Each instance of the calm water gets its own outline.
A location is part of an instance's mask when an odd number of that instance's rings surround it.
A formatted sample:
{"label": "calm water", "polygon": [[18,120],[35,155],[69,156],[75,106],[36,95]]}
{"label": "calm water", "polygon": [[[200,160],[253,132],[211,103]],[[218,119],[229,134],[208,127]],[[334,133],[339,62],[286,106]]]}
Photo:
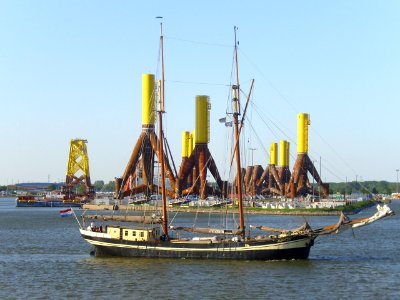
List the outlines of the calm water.
{"label": "calm water", "polygon": [[[224,261],[114,258],[97,258],[90,256],[91,246],[82,240],[78,232],[78,225],[73,217],[59,218],[58,209],[46,208],[15,208],[14,199],[0,199],[0,299],[77,298],[84,299],[121,298],[138,299],[289,299],[338,299],[342,298],[363,299],[400,299],[400,202],[392,203],[391,207],[399,214],[395,216],[356,230],[353,237],[351,229],[338,235],[319,238],[312,250],[308,261],[274,261],[270,262],[238,261]],[[301,217],[254,216],[251,221],[254,224],[261,224],[293,227],[304,222]],[[327,225],[336,222],[337,218],[306,217],[312,226]],[[372,208],[359,214],[358,217],[371,214],[376,209]],[[209,216],[198,216],[203,219],[206,223]]]}

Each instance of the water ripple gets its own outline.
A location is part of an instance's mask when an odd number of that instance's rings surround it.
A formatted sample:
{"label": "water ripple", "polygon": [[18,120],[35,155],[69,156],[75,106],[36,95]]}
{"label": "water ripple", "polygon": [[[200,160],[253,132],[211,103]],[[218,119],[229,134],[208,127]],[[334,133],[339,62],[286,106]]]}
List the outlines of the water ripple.
{"label": "water ripple", "polygon": [[[107,299],[111,298],[148,299],[323,299],[351,298],[356,299],[400,299],[400,290],[397,283],[400,270],[400,224],[399,215],[357,230],[354,237],[350,230],[338,235],[320,238],[312,249],[309,260],[267,261],[239,261],[172,259],[132,259],[113,257],[98,258],[90,256],[91,246],[84,242],[79,235],[76,223],[72,218],[60,219],[57,210],[36,210],[8,208],[0,210],[0,299]],[[259,223],[270,224],[277,221],[280,225],[297,223],[298,218],[269,216],[258,216],[255,220]],[[310,223],[324,225],[331,223],[320,217],[310,217]]]}

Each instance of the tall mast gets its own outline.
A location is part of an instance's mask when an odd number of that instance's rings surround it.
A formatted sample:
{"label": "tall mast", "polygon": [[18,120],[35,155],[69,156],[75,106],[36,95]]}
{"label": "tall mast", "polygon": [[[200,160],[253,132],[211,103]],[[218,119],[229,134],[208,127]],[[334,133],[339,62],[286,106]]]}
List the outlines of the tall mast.
{"label": "tall mast", "polygon": [[167,209],[167,205],[165,191],[165,171],[164,158],[163,143],[164,139],[163,135],[162,116],[164,112],[164,67],[163,44],[163,40],[162,21],[160,24],[160,42],[161,60],[162,74],[161,72],[160,95],[159,104],[157,109],[158,113],[159,127],[159,159],[161,167],[161,180],[162,186],[161,184],[162,204],[162,219],[163,235],[165,239],[168,239],[168,226]]}
{"label": "tall mast", "polygon": [[245,231],[243,211],[243,202],[242,193],[241,174],[240,153],[239,140],[238,117],[240,114],[240,90],[238,70],[238,65],[237,46],[236,33],[238,27],[234,26],[235,44],[235,54],[236,76],[236,85],[232,85],[233,99],[232,98],[233,106],[233,120],[235,139],[235,148],[234,150],[236,154],[236,159],[237,175],[236,180],[238,197],[239,219],[239,228],[242,233],[242,237],[245,238]]}

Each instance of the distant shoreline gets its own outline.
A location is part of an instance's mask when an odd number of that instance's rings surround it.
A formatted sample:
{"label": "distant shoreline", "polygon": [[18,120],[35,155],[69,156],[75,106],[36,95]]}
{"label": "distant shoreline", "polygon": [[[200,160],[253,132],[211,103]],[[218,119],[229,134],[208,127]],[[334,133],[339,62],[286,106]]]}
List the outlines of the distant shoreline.
{"label": "distant shoreline", "polygon": [[[245,213],[252,215],[281,215],[304,216],[336,216],[341,214],[342,212],[348,215],[355,214],[378,203],[370,201],[369,202],[365,202],[361,205],[354,208],[350,207],[346,209],[342,208],[334,209],[306,208],[288,209],[269,209],[249,207],[245,207]],[[168,211],[172,212],[193,213],[210,213],[214,214],[227,212],[228,213],[236,212],[237,208],[228,207],[228,208],[198,207],[168,207]],[[119,205],[118,209],[122,211],[155,211],[160,209],[160,206],[142,205]],[[82,209],[89,210],[94,210],[113,211],[114,205],[94,204],[84,204]],[[11,199],[16,198],[16,196],[0,196],[0,199]]]}
{"label": "distant shoreline", "polygon": [[[338,209],[336,210],[328,210],[324,211],[319,209],[278,209],[246,208],[245,211],[246,214],[261,215],[283,215],[306,216],[335,216],[340,215],[343,210]],[[169,207],[168,211],[174,212],[193,213],[212,213],[235,212],[237,208],[230,208],[226,209],[222,208],[213,208]],[[159,206],[139,205],[119,205],[117,210],[126,211],[154,211],[161,208]],[[96,210],[113,211],[113,205],[91,204],[85,204],[82,208],[86,210]],[[344,212],[346,214],[353,214],[357,213],[361,210],[372,206],[375,203],[371,203],[362,207],[358,207]]]}

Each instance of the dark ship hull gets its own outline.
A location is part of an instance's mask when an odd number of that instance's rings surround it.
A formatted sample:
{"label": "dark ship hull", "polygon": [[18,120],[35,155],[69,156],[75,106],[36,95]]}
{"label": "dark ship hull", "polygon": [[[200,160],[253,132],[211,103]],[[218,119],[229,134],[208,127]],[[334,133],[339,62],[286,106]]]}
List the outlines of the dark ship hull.
{"label": "dark ship hull", "polygon": [[30,200],[23,200],[17,199],[16,202],[16,207],[76,207],[81,208],[82,206],[85,202],[68,201],[58,200],[38,200],[34,199]]}
{"label": "dark ship hull", "polygon": [[259,260],[276,260],[307,259],[315,237],[308,235],[297,235],[271,239],[255,240],[240,242],[228,240],[219,241],[205,240],[198,241],[190,240],[174,240],[164,241],[160,240],[146,241],[129,241],[121,239],[113,239],[104,234],[81,229],[81,234],[84,239],[95,247],[97,256],[106,255],[128,257],[169,258],[211,259]]}

